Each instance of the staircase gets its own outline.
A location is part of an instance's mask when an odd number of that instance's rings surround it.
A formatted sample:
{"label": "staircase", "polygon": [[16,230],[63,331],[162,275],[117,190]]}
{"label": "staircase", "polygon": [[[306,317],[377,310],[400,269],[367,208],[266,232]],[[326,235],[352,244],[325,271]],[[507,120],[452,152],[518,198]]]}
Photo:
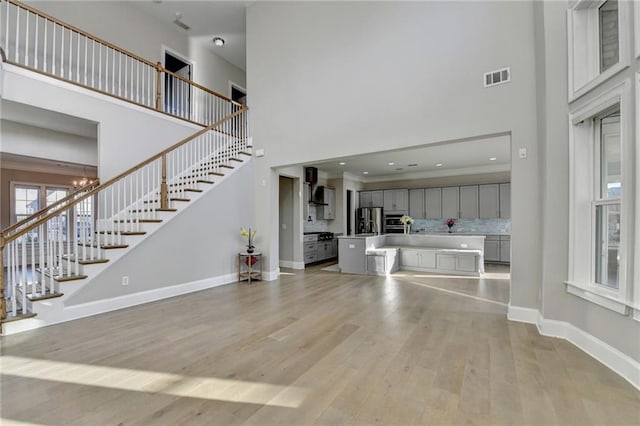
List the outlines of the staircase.
{"label": "staircase", "polygon": [[[60,310],[66,298],[106,270],[109,266],[159,229],[182,209],[250,160],[251,148],[247,130],[248,108],[212,91],[165,70],[158,64],[154,64],[13,0],[1,0],[0,5],[0,21],[7,25],[0,38],[4,62],[96,91],[204,126],[201,130],[105,182],[94,182],[27,218],[3,230],[0,236],[0,331],[5,334],[65,320],[61,316],[18,326],[19,320],[29,320],[56,307]],[[173,80],[171,99],[181,103],[178,108],[166,102],[167,94],[161,83]],[[63,41],[67,32],[68,45]],[[69,57],[64,56],[66,46]]]}

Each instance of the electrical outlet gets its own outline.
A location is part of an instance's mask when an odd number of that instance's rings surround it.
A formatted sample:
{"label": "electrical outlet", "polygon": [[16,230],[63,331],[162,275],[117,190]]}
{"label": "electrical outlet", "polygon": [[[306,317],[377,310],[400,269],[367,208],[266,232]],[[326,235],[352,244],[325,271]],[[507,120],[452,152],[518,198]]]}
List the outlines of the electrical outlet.
{"label": "electrical outlet", "polygon": [[122,285],[125,286],[129,285],[129,277],[127,276],[123,276],[122,279]]}
{"label": "electrical outlet", "polygon": [[523,159],[527,158],[527,148],[520,148],[519,151],[519,158]]}

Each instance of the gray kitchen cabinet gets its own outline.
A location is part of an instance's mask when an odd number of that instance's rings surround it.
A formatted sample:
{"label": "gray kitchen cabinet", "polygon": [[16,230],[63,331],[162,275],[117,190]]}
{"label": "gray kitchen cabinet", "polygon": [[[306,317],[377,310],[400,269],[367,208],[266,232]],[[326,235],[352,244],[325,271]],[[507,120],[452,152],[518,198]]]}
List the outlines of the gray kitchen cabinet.
{"label": "gray kitchen cabinet", "polygon": [[393,190],[383,190],[383,208],[385,213],[407,214],[408,210],[409,198],[409,194],[407,189],[397,189]]}
{"label": "gray kitchen cabinet", "polygon": [[500,262],[500,241],[498,236],[488,236],[485,238],[484,249],[484,260],[491,262]]}
{"label": "gray kitchen cabinet", "polygon": [[409,189],[409,216],[416,218],[426,218],[425,209],[425,189]]}
{"label": "gray kitchen cabinet", "polygon": [[438,219],[443,217],[442,212],[442,188],[426,188],[425,191],[425,217],[428,219]]}
{"label": "gray kitchen cabinet", "polygon": [[383,207],[384,200],[383,199],[383,191],[379,190],[380,191],[360,191],[359,196],[360,194],[360,207]]}
{"label": "gray kitchen cabinet", "polygon": [[460,206],[460,218],[473,219],[478,217],[478,185],[470,185],[468,186],[462,186],[459,188]]}
{"label": "gray kitchen cabinet", "polygon": [[510,237],[508,236],[501,236],[500,239],[500,262],[510,263]]}
{"label": "gray kitchen cabinet", "polygon": [[499,195],[499,185],[495,184],[490,184],[488,185],[479,185],[479,218],[486,219],[496,218],[500,217],[499,208],[500,210]]}
{"label": "gray kitchen cabinet", "polygon": [[437,268],[439,269],[452,271],[456,269],[456,255],[452,254],[437,254]]}
{"label": "gray kitchen cabinet", "polygon": [[331,246],[332,246],[331,242],[326,242],[322,241],[324,242],[318,242],[317,245],[317,261],[322,261],[331,258]]}
{"label": "gray kitchen cabinet", "polygon": [[442,189],[442,218],[458,218],[460,209],[459,208],[459,187],[446,187]]}
{"label": "gray kitchen cabinet", "polygon": [[499,184],[499,197],[500,213],[499,218],[511,218],[511,196],[510,183]]}
{"label": "gray kitchen cabinet", "polygon": [[315,262],[318,260],[318,243],[314,241],[313,242],[305,241],[303,247],[303,251],[304,263],[307,264]]}
{"label": "gray kitchen cabinet", "polygon": [[436,268],[436,256],[437,250],[420,250],[419,255],[419,267],[424,268],[430,268],[428,269]]}
{"label": "gray kitchen cabinet", "polygon": [[319,206],[318,213],[318,218],[326,220],[335,220],[335,189],[328,187],[323,187],[323,201],[327,205]]}

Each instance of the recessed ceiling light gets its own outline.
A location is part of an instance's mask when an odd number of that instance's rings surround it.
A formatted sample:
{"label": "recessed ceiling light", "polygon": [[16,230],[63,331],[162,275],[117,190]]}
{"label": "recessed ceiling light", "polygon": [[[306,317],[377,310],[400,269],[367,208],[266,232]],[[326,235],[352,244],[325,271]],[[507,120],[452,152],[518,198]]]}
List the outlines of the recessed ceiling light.
{"label": "recessed ceiling light", "polygon": [[495,157],[490,157],[489,159],[490,161],[494,161],[498,159]]}
{"label": "recessed ceiling light", "polygon": [[343,166],[347,163],[344,162],[339,162],[339,165]]}
{"label": "recessed ceiling light", "polygon": [[436,167],[441,167],[444,165],[442,163],[438,163],[437,162]]}
{"label": "recessed ceiling light", "polygon": [[368,171],[364,171],[363,174],[367,175],[369,172]]}
{"label": "recessed ceiling light", "polygon": [[221,47],[225,44],[225,40],[223,38],[216,36],[218,37],[214,37],[213,40],[212,40],[215,46]]}
{"label": "recessed ceiling light", "polygon": [[391,166],[395,165],[395,163],[393,162],[389,162],[388,165]]}

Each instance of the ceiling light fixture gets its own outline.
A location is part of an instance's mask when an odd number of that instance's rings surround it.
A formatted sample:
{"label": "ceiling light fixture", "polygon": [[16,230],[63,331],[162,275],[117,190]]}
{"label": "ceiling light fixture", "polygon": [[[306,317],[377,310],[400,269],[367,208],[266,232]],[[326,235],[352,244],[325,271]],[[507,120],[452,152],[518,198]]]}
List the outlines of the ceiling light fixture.
{"label": "ceiling light fixture", "polygon": [[364,172],[362,173],[366,175],[370,173],[368,171],[364,171]]}
{"label": "ceiling light fixture", "polygon": [[221,47],[225,44],[225,40],[222,38],[218,36],[217,36],[212,39],[212,40],[215,46]]}
{"label": "ceiling light fixture", "polygon": [[495,157],[490,157],[489,159],[490,161],[494,161],[498,159]]}
{"label": "ceiling light fixture", "polygon": [[389,162],[388,164],[389,166],[393,166],[396,164],[393,162]]}
{"label": "ceiling light fixture", "polygon": [[436,167],[441,167],[444,165],[442,163],[438,163],[437,162]]}
{"label": "ceiling light fixture", "polygon": [[347,163],[344,162],[339,162],[339,165],[343,166]]}

